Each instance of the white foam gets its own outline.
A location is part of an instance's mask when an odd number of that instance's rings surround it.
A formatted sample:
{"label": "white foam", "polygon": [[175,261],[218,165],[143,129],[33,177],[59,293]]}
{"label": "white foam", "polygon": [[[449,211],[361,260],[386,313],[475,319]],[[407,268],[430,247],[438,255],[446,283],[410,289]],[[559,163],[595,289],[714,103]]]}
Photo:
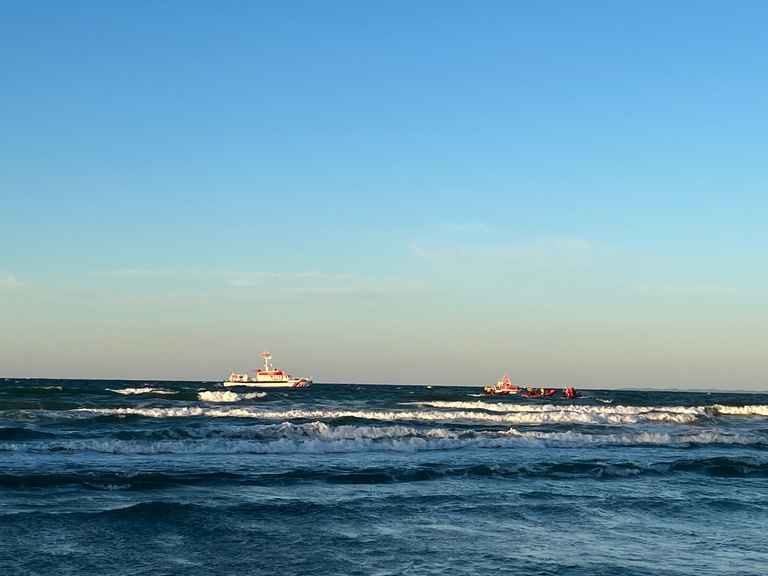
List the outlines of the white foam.
{"label": "white foam", "polygon": [[76,412],[87,412],[105,415],[137,415],[155,418],[190,417],[231,417],[275,420],[356,418],[366,420],[400,421],[483,422],[505,424],[523,424],[532,425],[558,423],[605,425],[633,424],[640,422],[650,422],[690,423],[707,414],[702,409],[683,409],[675,410],[637,409],[625,407],[607,408],[589,407],[545,409],[547,406],[529,407],[521,411],[501,413],[493,413],[464,410],[453,411],[427,410],[407,411],[331,410],[292,410],[274,411],[253,407],[220,407],[178,406],[180,407],[94,408],[78,408]]}
{"label": "white foam", "polygon": [[146,394],[150,393],[159,394],[175,394],[175,392],[159,388],[145,387],[140,388],[135,388],[113,389],[106,389],[119,394],[127,395]]}
{"label": "white foam", "polygon": [[723,415],[754,416],[768,416],[768,406],[764,405],[727,406],[717,404],[712,407],[717,413]]}
{"label": "white foam", "polygon": [[222,403],[235,402],[243,400],[249,400],[266,397],[267,393],[265,392],[256,392],[241,394],[229,391],[202,391],[198,393],[198,398],[203,401]]}
{"label": "white foam", "polygon": [[564,432],[519,431],[513,428],[503,432],[477,432],[461,434],[440,428],[421,430],[406,426],[366,427],[343,426],[333,427],[320,421],[299,425],[287,423],[242,429],[245,437],[183,439],[154,441],[110,439],[19,443],[0,443],[0,452],[83,451],[118,454],[234,454],[239,453],[268,454],[377,452],[411,452],[441,450],[533,448],[537,449],[558,448],[572,448],[577,449],[613,446],[675,446],[695,444],[704,445],[767,445],[768,437],[752,434],[743,435],[716,431],[679,433],[645,432],[613,434],[584,434],[572,431]]}
{"label": "white foam", "polygon": [[298,425],[285,422],[279,425],[268,425],[260,427],[259,435],[290,439],[307,438],[318,438],[327,440],[394,439],[422,438],[429,439],[455,439],[460,437],[458,433],[442,428],[434,428],[426,430],[420,430],[414,427],[397,425],[393,426],[331,426],[322,422],[312,422]]}
{"label": "white foam", "polygon": [[209,454],[247,453],[262,454],[285,453],[338,453],[380,451],[400,451],[440,450],[460,448],[467,445],[467,439],[460,439],[458,434],[441,428],[422,430],[406,426],[363,427],[345,426],[333,427],[321,422],[314,422],[297,425],[286,423],[244,427],[226,430],[230,437],[150,441],[136,440],[98,439],[29,443],[0,443],[0,451],[26,452],[33,451],[86,451],[121,454],[151,454],[174,453]]}
{"label": "white foam", "polygon": [[670,433],[664,432],[651,432],[647,431],[617,434],[585,434],[573,431],[561,432],[544,432],[534,431],[520,432],[511,428],[507,433],[519,439],[549,447],[579,448],[588,447],[645,445],[672,446],[694,444],[709,445],[713,444],[728,445],[768,445],[768,440],[765,436],[753,434],[737,434],[718,431]]}
{"label": "white foam", "polygon": [[472,402],[450,401],[431,401],[429,402],[407,403],[423,406],[442,408],[477,409],[506,412],[554,412],[559,411],[603,413],[620,412],[626,414],[633,414],[646,413],[653,410],[680,413],[703,413],[703,407],[685,407],[677,406],[663,407],[627,406],[621,405],[604,407],[569,404],[540,404],[497,402],[484,402],[478,401]]}
{"label": "white foam", "polygon": [[420,406],[439,408],[455,408],[469,410],[481,410],[505,413],[523,423],[577,423],[600,424],[629,424],[641,422],[674,422],[683,423],[692,422],[701,417],[707,416],[706,410],[701,407],[639,407],[616,405],[618,406],[597,406],[550,404],[519,404],[503,402],[455,402],[435,401],[416,403]]}

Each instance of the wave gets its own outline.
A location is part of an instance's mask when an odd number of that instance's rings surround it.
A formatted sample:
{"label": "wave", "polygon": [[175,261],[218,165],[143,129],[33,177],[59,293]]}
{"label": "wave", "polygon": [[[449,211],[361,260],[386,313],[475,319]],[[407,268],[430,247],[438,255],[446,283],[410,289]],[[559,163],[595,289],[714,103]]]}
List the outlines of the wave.
{"label": "wave", "polygon": [[124,395],[152,394],[164,394],[162,395],[176,394],[176,392],[160,388],[146,387],[140,388],[134,388],[112,389],[106,389],[109,391]]}
{"label": "wave", "polygon": [[618,405],[604,407],[598,406],[541,404],[537,405],[500,402],[431,401],[410,403],[426,407],[469,410],[481,410],[513,414],[535,415],[534,418],[541,418],[543,422],[563,422],[605,424],[622,424],[653,421],[691,422],[708,415],[707,410],[701,407],[639,407]]}
{"label": "wave", "polygon": [[757,433],[737,433],[722,431],[705,431],[693,432],[687,431],[676,433],[644,431],[618,434],[587,434],[573,431],[563,432],[542,432],[534,431],[520,432],[511,428],[508,433],[528,442],[546,447],[577,448],[621,446],[665,446],[726,445],[763,446],[768,445],[768,436]]}
{"label": "wave", "polygon": [[593,448],[617,446],[665,446],[672,447],[706,445],[768,446],[768,435],[757,433],[736,433],[723,431],[639,432],[589,434],[572,431],[562,432],[520,431],[513,427],[504,431],[455,431],[443,428],[420,429],[408,426],[332,426],[322,422],[299,424],[285,422],[281,424],[234,427],[206,432],[203,437],[158,440],[105,438],[59,441],[0,442],[0,452],[73,452],[84,451],[115,454],[234,454],[241,453],[266,454],[380,452],[411,452],[441,450],[530,448]]}
{"label": "wave", "polygon": [[723,415],[746,416],[768,416],[768,405],[757,405],[729,406],[717,404],[712,407],[717,413]]}
{"label": "wave", "polygon": [[49,386],[19,386],[1,387],[2,391],[7,394],[17,394],[22,395],[29,394],[42,395],[51,394],[56,392],[63,391],[63,386],[51,385]]}
{"label": "wave", "polygon": [[54,438],[55,434],[34,430],[23,427],[0,427],[0,440],[24,440],[48,438]]}
{"label": "wave", "polygon": [[209,437],[198,439],[164,440],[150,441],[114,439],[93,439],[66,441],[13,443],[0,441],[0,452],[35,452],[84,451],[117,454],[234,454],[241,453],[264,454],[319,453],[341,453],[375,451],[401,451],[440,450],[462,448],[458,434],[444,429],[420,430],[410,427],[397,426],[387,427],[360,427],[348,426],[332,427],[320,421],[301,425],[287,423],[257,427],[241,427],[237,429],[224,431],[225,437]]}
{"label": "wave", "polygon": [[469,410],[444,411],[440,410],[396,411],[352,410],[293,410],[273,411],[252,407],[225,407],[213,408],[197,406],[170,407],[78,408],[74,412],[104,415],[134,415],[155,418],[194,417],[227,417],[288,420],[305,419],[309,420],[353,418],[363,420],[394,421],[481,422],[496,424],[536,425],[545,424],[570,424],[621,425],[645,422],[692,423],[708,414],[702,409],[664,409],[617,407],[606,408],[594,407],[581,407],[577,410],[566,407],[528,406],[521,410],[492,413]]}
{"label": "wave", "polygon": [[224,403],[229,402],[236,402],[242,400],[249,400],[266,397],[267,393],[265,392],[257,392],[241,394],[229,391],[202,391],[198,393],[198,398],[203,401]]}
{"label": "wave", "polygon": [[40,488],[78,484],[89,489],[108,491],[156,489],[171,485],[186,484],[197,484],[215,481],[239,479],[239,475],[225,472],[199,473],[189,472],[181,474],[174,474],[154,472],[133,474],[127,473],[82,471],[84,472],[68,472],[44,474],[0,474],[0,486],[15,488]]}
{"label": "wave", "polygon": [[341,465],[311,469],[303,467],[285,471],[252,473],[217,471],[201,473],[192,471],[124,473],[105,471],[64,472],[47,474],[0,474],[0,487],[37,489],[52,487],[78,485],[88,490],[109,491],[131,491],[154,490],[181,485],[221,484],[282,485],[317,481],[335,484],[381,484],[428,481],[460,477],[508,478],[517,477],[548,478],[596,478],[607,479],[649,475],[660,476],[671,474],[697,474],[722,478],[753,477],[768,478],[768,460],[749,457],[720,457],[689,458],[643,463],[622,460],[610,462],[595,459],[555,460],[521,463],[517,462],[449,464],[391,465],[351,468]]}
{"label": "wave", "polygon": [[[185,474],[148,473],[133,475],[106,474],[102,476],[59,475],[52,478],[36,478],[40,486],[78,483],[89,489],[106,490],[143,490],[183,484],[203,484],[224,483],[253,484],[261,486],[294,484],[312,481],[333,484],[385,484],[432,481],[447,478],[512,478],[519,477],[563,479],[568,478],[586,478],[615,479],[642,476],[661,476],[669,474],[698,474],[712,477],[729,478],[745,477],[768,478],[768,461],[751,458],[714,457],[684,459],[662,462],[639,463],[623,461],[609,462],[591,459],[582,459],[563,461],[547,461],[532,463],[472,464],[456,465],[432,464],[409,466],[373,466],[354,469],[339,467],[316,469],[300,468],[284,472],[248,475],[227,473]],[[268,506],[283,510],[296,507],[299,513],[306,514],[308,503],[304,502],[297,507],[295,502],[279,499],[266,503],[258,503],[258,507]],[[19,484],[27,478],[9,479],[8,484]]]}

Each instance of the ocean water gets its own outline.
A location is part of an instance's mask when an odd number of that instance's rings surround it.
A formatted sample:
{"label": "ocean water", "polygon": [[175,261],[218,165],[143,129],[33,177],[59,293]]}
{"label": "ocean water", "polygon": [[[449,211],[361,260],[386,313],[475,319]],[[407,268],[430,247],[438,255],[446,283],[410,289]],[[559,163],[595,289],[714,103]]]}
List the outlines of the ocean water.
{"label": "ocean water", "polygon": [[282,390],[226,389],[219,383],[0,379],[0,573],[4,575],[348,574],[373,575],[469,574],[574,575],[755,575],[768,573],[768,395],[752,394],[585,390],[581,400],[478,396],[479,388],[334,385]]}

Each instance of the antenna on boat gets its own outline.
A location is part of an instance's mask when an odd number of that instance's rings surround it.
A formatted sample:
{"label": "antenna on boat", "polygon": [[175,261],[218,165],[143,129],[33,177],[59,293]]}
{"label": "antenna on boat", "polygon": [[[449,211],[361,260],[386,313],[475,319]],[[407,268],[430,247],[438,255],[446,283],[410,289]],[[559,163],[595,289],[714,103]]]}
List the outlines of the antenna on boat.
{"label": "antenna on boat", "polygon": [[269,372],[271,370],[270,363],[271,356],[269,352],[266,349],[262,354],[263,359],[264,357],[265,365],[265,372]]}

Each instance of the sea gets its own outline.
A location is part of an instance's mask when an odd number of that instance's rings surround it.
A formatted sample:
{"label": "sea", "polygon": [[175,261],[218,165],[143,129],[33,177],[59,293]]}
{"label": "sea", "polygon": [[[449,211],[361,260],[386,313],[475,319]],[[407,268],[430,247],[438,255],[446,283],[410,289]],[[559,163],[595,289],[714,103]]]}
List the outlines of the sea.
{"label": "sea", "polygon": [[487,575],[768,575],[768,395],[752,393],[604,390],[584,390],[580,399],[482,396],[478,387],[314,384],[302,389],[226,388],[215,382],[0,379],[0,575]]}

